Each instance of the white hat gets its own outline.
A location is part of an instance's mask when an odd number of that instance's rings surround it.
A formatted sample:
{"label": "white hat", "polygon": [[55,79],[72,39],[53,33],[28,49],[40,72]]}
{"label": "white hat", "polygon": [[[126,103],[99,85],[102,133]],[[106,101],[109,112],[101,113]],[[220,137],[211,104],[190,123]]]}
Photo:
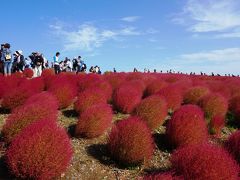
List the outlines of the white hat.
{"label": "white hat", "polygon": [[23,53],[23,51],[21,50],[17,50],[19,51],[15,51],[19,54],[22,55]]}

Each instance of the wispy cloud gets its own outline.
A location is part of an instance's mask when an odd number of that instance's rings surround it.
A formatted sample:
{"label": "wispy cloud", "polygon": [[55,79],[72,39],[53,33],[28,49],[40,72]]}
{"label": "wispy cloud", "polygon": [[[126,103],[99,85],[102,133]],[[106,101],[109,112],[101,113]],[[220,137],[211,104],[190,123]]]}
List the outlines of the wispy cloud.
{"label": "wispy cloud", "polygon": [[[98,26],[93,23],[85,23],[78,25],[80,26],[69,24],[57,19],[51,24],[49,24],[49,28],[52,36],[56,38],[60,41],[63,47],[63,51],[75,51],[79,50],[88,51],[92,51],[102,46],[109,41],[114,41],[119,42],[131,38],[129,37],[140,36],[150,39],[146,35],[152,35],[158,33],[159,31],[153,28],[149,27],[141,30],[134,26],[127,25],[118,27],[114,29],[108,28],[102,28]],[[156,42],[152,38],[152,42]]]}
{"label": "wispy cloud", "polygon": [[122,21],[129,22],[134,22],[140,19],[140,16],[127,16],[129,17],[125,17],[121,18]]}
{"label": "wispy cloud", "polygon": [[[173,19],[174,23],[180,24],[188,26],[188,30],[195,33],[201,33],[214,32],[219,35],[219,37],[223,37],[235,36],[239,37],[240,30],[239,32],[233,32],[240,29],[240,10],[239,12],[240,5],[240,1],[232,0],[204,0],[206,1],[198,0],[188,0],[183,9],[181,13],[177,14]],[[221,36],[222,33],[226,35]]]}
{"label": "wispy cloud", "polygon": [[49,25],[49,27],[54,35],[61,40],[65,51],[71,51],[78,50],[91,51],[102,46],[104,43],[110,40],[115,40],[119,38],[126,37],[142,35],[143,33],[139,31],[138,31],[136,27],[129,26],[122,28],[113,30],[109,29],[102,29],[91,24],[83,24],[76,28],[72,29],[68,27],[63,23],[59,22],[56,22],[56,23]]}
{"label": "wispy cloud", "polygon": [[180,59],[185,60],[183,61],[200,62],[217,62],[226,63],[231,61],[240,62],[240,48],[225,48],[227,49],[215,50],[204,52],[194,53],[190,54],[186,54],[180,55]]}
{"label": "wispy cloud", "polygon": [[167,59],[165,63],[164,63],[167,68],[173,69],[177,71],[190,72],[194,72],[198,73],[201,71],[207,72],[208,73],[212,72],[224,74],[222,73],[235,73],[239,74],[240,58],[240,47],[235,47],[237,48],[230,48],[213,50],[209,51],[199,52],[194,53],[182,54],[173,58],[171,58]]}

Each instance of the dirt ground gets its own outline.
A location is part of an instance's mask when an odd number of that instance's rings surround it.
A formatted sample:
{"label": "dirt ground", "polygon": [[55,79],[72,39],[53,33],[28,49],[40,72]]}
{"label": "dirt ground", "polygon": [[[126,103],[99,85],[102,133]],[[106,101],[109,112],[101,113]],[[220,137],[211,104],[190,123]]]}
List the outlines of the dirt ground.
{"label": "dirt ground", "polygon": [[[155,141],[155,150],[154,155],[151,161],[145,163],[139,167],[121,167],[108,156],[108,152],[106,147],[107,139],[107,133],[98,138],[92,139],[76,138],[72,137],[74,129],[74,125],[77,123],[78,117],[71,106],[70,108],[60,111],[59,112],[58,120],[60,125],[64,127],[68,132],[71,138],[72,144],[74,151],[74,155],[68,170],[56,179],[63,179],[92,180],[113,179],[120,180],[135,179],[149,173],[157,171],[165,171],[170,169],[171,165],[169,159],[171,154],[171,150],[167,147],[165,147],[165,135],[164,137],[165,129],[164,125],[158,128],[153,134]],[[5,149],[4,144],[1,140],[0,145],[0,179],[15,179],[9,175],[6,165],[4,163],[4,157]],[[235,129],[227,128],[223,128],[222,135],[220,139],[212,138],[213,142],[220,143],[230,135]],[[0,117],[0,129],[1,129],[8,115],[1,112]],[[127,115],[119,114],[115,114],[113,121],[118,121],[129,116]]]}

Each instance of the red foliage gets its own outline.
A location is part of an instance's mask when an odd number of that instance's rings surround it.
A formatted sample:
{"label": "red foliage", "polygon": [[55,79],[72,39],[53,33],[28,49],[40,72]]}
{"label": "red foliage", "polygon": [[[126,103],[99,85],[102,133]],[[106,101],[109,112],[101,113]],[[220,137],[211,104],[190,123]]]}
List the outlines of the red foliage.
{"label": "red foliage", "polygon": [[32,78],[33,76],[33,70],[29,68],[25,68],[27,69],[24,69],[23,73],[26,78]]}
{"label": "red foliage", "polygon": [[238,179],[239,168],[237,164],[225,150],[215,146],[207,144],[203,144],[201,145],[196,145],[188,146],[181,148],[174,153],[171,158],[171,162],[176,172],[183,175],[184,179],[188,179],[209,180],[216,180],[223,179],[234,180]]}
{"label": "red foliage", "polygon": [[209,120],[210,120],[214,117],[217,116],[225,118],[226,112],[227,114],[228,107],[228,103],[226,99],[221,95],[216,93],[210,93],[202,98],[199,102],[199,104],[202,108],[205,114],[205,117]]}
{"label": "red foliage", "polygon": [[84,112],[86,109],[92,106],[97,104],[106,103],[107,101],[106,97],[105,92],[104,93],[101,89],[95,88],[90,88],[81,93],[79,93],[77,101],[74,104],[74,108],[76,112],[80,114]]}
{"label": "red foliage", "polygon": [[44,69],[42,72],[41,76],[44,78],[48,76],[54,76],[55,74],[54,69]]}
{"label": "red foliage", "polygon": [[146,122],[150,129],[154,130],[155,129],[164,123],[165,118],[166,118],[168,113],[167,109],[167,105],[165,99],[155,95],[151,96],[149,96],[149,97],[142,100],[141,103],[137,106],[135,112],[134,110],[134,114],[140,117],[140,118]]}
{"label": "red foliage", "polygon": [[48,92],[44,91],[44,92],[39,93],[32,96],[25,101],[25,104],[32,104],[39,103],[44,105],[44,106],[48,105],[47,106],[52,109],[50,110],[54,110],[54,111],[58,109],[59,105],[57,100],[55,96],[52,94]]}
{"label": "red foliage", "polygon": [[209,124],[209,128],[211,133],[214,134],[216,134],[218,137],[221,133],[222,128],[225,126],[225,119],[222,117],[220,116],[216,116],[212,118]]}
{"label": "red foliage", "polygon": [[85,91],[86,89],[96,87],[101,81],[101,75],[90,73],[92,74],[82,74],[78,75],[77,83],[78,87],[78,91],[81,92]]}
{"label": "red foliage", "polygon": [[27,98],[34,94],[33,93],[32,89],[27,87],[21,86],[20,87],[11,89],[9,89],[9,91],[4,94],[2,103],[2,107],[5,109],[12,110],[17,107],[21,105],[23,105]]}
{"label": "red foliage", "polygon": [[184,95],[184,103],[189,104],[198,104],[199,100],[210,92],[208,88],[203,86],[197,86],[190,88]]}
{"label": "red foliage", "polygon": [[4,77],[0,76],[1,77],[0,80],[0,98],[1,98],[12,89],[18,88],[25,79],[24,78],[20,78],[13,76]]}
{"label": "red foliage", "polygon": [[52,93],[57,99],[59,103],[59,109],[63,109],[68,107],[72,103],[74,98],[75,98],[76,92],[76,90],[74,86],[67,82],[63,82],[61,83],[57,83],[51,86],[48,91]]}
{"label": "red foliage", "polygon": [[55,122],[47,120],[41,120],[34,123],[25,128],[13,141],[6,153],[6,161],[12,173],[17,177],[29,179],[52,179],[60,175],[66,170],[70,163],[73,153],[70,140],[65,130],[57,126]]}
{"label": "red foliage", "polygon": [[168,83],[167,84],[164,80],[160,79],[157,79],[155,80],[148,85],[145,91],[145,96],[149,96],[154,94],[161,90],[163,88],[167,87]]}
{"label": "red foliage", "polygon": [[113,94],[113,102],[114,106],[119,112],[126,113],[131,113],[134,109],[140,102],[142,97],[142,92],[138,89],[137,89],[132,85],[123,84],[118,88],[117,88]]}
{"label": "red foliage", "polygon": [[150,160],[152,156],[154,148],[153,144],[153,140],[149,129],[145,123],[143,121],[136,117],[130,117],[130,118],[120,121],[113,127],[111,133],[109,134],[108,145],[109,150],[112,157],[123,164],[128,165],[136,165],[141,163],[145,160]]}
{"label": "red foliage", "polygon": [[75,129],[75,137],[81,137],[94,138],[102,135],[111,125],[113,114],[112,115],[112,110],[110,106],[106,104],[99,104],[88,108],[81,114]]}
{"label": "red foliage", "polygon": [[36,78],[32,78],[34,79],[27,80],[21,83],[21,87],[22,86],[26,89],[28,89],[32,91],[34,93],[39,93],[43,91],[44,89],[44,87],[45,85],[43,80],[42,77],[38,77]]}
{"label": "red foliage", "polygon": [[173,111],[174,111],[180,107],[183,100],[182,94],[181,93],[181,89],[180,89],[176,86],[170,85],[166,87],[157,92],[157,95],[162,96],[166,99],[168,108],[169,109]]}
{"label": "red foliage", "polygon": [[235,132],[228,138],[228,139],[225,144],[225,146],[229,153],[234,157],[236,161],[240,164],[240,130],[239,130]]}
{"label": "red foliage", "polygon": [[29,103],[14,109],[13,113],[7,118],[6,122],[3,127],[2,132],[5,142],[10,143],[14,137],[22,131],[25,127],[34,122],[38,120],[47,118],[50,120],[56,121],[57,117],[57,111],[56,107],[52,106],[53,104],[54,106],[55,102],[44,102],[38,101],[34,103]]}
{"label": "red foliage", "polygon": [[168,122],[166,132],[166,134],[170,144],[174,147],[177,147],[185,145],[202,143],[203,142],[207,141],[208,136],[208,132],[206,123],[204,119],[204,115],[202,111],[198,106],[194,105],[184,105],[175,112],[174,113],[172,117]]}
{"label": "red foliage", "polygon": [[125,82],[126,78],[126,74],[124,73],[109,73],[111,74],[104,75],[104,79],[108,81],[112,87],[113,91],[118,87],[124,82]]}
{"label": "red foliage", "polygon": [[237,124],[240,124],[240,95],[238,95],[230,99],[229,104],[229,109],[231,113],[232,113],[234,117],[234,122],[235,120]]}

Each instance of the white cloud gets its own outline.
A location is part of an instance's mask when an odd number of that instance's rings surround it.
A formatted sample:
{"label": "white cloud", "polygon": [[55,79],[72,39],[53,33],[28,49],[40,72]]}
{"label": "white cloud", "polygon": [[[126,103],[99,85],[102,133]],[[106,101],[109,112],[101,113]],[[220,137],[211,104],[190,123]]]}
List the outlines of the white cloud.
{"label": "white cloud", "polygon": [[59,22],[57,22],[54,24],[49,25],[49,27],[54,35],[61,40],[65,51],[73,51],[77,50],[92,51],[96,48],[100,47],[107,41],[112,40],[116,40],[119,38],[127,36],[136,36],[141,35],[143,34],[134,27],[126,27],[114,30],[106,29],[102,29],[90,24],[83,24],[79,26],[79,27],[72,30],[71,28],[63,23]]}
{"label": "white cloud", "polygon": [[156,68],[163,69],[172,69],[176,71],[189,72],[187,73],[193,72],[200,73],[200,71],[202,71],[208,73],[215,72],[213,73],[218,73],[222,74],[229,73],[239,74],[240,60],[240,47],[236,47],[238,48],[232,48],[220,49],[202,52],[191,53],[179,55],[173,58],[169,58],[167,59],[159,65],[158,66],[156,62]]}
{"label": "white cloud", "polygon": [[227,49],[215,50],[211,50],[213,51],[195,53],[187,54],[180,55],[180,59],[185,60],[183,61],[200,62],[214,62],[227,63],[231,61],[236,61],[240,62],[240,48],[225,48]]}
{"label": "white cloud", "polygon": [[137,31],[135,27],[127,27],[119,31],[119,34],[122,35],[141,35],[141,32]]}
{"label": "white cloud", "polygon": [[[189,31],[196,33],[202,33],[213,32],[218,33],[219,37],[230,37],[234,36],[239,37],[240,30],[239,32],[233,32],[240,28],[240,1],[232,0],[203,0],[205,1],[199,0],[188,0],[181,13],[177,14],[173,19],[173,22],[179,24],[187,25]],[[222,32],[226,35],[221,36]]]}
{"label": "white cloud", "polygon": [[140,19],[140,17],[138,16],[130,16],[126,17],[120,19],[123,21],[128,22],[134,22]]}

